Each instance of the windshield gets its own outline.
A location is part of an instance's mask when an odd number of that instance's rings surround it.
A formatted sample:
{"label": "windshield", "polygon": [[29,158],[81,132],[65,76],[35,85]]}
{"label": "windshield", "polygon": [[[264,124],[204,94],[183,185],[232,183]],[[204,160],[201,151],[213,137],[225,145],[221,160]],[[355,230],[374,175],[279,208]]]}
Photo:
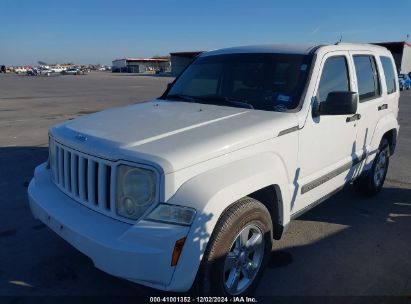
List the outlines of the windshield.
{"label": "windshield", "polygon": [[166,99],[213,104],[250,108],[271,111],[286,111],[294,109],[299,106],[302,93],[305,87],[312,59],[311,55],[249,53],[250,54],[229,54],[200,57],[196,60],[179,76],[165,97]]}

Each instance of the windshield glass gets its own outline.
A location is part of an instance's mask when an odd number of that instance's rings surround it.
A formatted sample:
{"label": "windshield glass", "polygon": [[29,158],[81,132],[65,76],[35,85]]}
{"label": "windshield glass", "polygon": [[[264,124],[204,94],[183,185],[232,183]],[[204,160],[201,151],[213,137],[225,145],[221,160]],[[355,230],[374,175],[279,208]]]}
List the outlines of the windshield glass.
{"label": "windshield glass", "polygon": [[171,100],[181,100],[189,102],[196,102],[250,108],[271,111],[287,111],[298,107],[307,79],[312,59],[312,55],[276,54],[251,53],[247,54],[231,54],[208,56],[198,58],[179,76],[165,97]]}

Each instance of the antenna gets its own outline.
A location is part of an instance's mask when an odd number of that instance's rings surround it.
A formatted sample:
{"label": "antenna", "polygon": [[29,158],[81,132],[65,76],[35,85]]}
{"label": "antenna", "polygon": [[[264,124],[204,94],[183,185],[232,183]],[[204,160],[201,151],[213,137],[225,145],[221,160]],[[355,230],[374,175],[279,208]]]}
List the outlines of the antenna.
{"label": "antenna", "polygon": [[339,41],[338,41],[334,44],[337,45],[341,43],[342,41],[342,39],[343,37],[341,33]]}

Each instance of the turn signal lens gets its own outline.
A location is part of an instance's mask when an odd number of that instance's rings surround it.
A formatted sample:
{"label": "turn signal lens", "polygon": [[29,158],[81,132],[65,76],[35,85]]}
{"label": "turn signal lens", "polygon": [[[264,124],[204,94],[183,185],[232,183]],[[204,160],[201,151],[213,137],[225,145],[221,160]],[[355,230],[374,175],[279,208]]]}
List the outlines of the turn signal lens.
{"label": "turn signal lens", "polygon": [[172,266],[176,266],[178,262],[180,256],[183,249],[183,248],[186,238],[183,238],[176,241],[172,256],[171,265]]}

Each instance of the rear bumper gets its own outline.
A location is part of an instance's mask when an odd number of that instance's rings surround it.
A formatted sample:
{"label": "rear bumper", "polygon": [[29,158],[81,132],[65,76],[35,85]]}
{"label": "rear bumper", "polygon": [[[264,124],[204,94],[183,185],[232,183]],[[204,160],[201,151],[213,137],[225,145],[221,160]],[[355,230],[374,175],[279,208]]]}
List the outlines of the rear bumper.
{"label": "rear bumper", "polygon": [[[188,235],[189,227],[179,226],[145,221],[141,221],[134,225],[124,223],[101,214],[84,206],[67,196],[52,183],[50,170],[43,164],[36,168],[34,177],[31,181],[28,190],[29,202],[34,217],[40,220],[77,249],[91,258],[96,267],[112,275],[119,277],[144,285],[164,290],[169,290],[175,268],[170,266],[173,249],[176,241]],[[184,288],[190,289],[190,285]]]}

